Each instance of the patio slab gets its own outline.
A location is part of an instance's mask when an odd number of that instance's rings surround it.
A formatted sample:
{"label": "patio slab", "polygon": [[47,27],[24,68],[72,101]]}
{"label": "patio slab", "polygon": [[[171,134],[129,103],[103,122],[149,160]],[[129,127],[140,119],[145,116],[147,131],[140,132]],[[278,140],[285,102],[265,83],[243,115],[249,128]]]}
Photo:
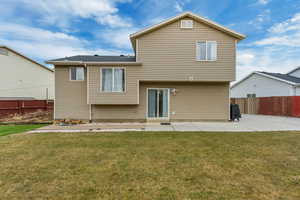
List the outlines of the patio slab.
{"label": "patio slab", "polygon": [[300,118],[282,117],[275,116],[257,115],[244,115],[240,122],[175,122],[170,125],[161,125],[158,123],[95,123],[78,125],[68,126],[64,126],[52,125],[40,128],[29,133],[57,132],[113,132],[136,131],[194,131],[217,132],[247,132],[270,131],[300,131]]}

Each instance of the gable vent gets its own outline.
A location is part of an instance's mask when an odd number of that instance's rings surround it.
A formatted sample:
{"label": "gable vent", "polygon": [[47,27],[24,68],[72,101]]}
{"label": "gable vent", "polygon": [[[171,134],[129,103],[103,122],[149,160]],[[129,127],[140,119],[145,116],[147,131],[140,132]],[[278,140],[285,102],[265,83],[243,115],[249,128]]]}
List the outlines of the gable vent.
{"label": "gable vent", "polygon": [[181,20],[181,28],[189,29],[193,28],[193,20]]}

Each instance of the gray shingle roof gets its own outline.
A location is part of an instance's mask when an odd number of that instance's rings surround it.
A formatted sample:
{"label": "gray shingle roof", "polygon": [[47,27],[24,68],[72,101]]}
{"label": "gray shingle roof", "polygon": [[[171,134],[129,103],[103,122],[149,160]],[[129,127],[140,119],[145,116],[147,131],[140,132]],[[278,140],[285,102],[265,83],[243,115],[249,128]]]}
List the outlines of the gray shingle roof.
{"label": "gray shingle roof", "polygon": [[295,77],[287,74],[276,73],[264,72],[259,72],[270,76],[271,76],[281,79],[291,82],[296,83],[296,84],[300,83],[300,78]]}
{"label": "gray shingle roof", "polygon": [[91,62],[136,62],[136,60],[135,56],[102,56],[94,55],[96,56],[88,55],[76,55],[78,56],[74,56],[62,58],[51,60],[49,62],[57,61],[61,61],[65,62],[70,61],[74,61]]}

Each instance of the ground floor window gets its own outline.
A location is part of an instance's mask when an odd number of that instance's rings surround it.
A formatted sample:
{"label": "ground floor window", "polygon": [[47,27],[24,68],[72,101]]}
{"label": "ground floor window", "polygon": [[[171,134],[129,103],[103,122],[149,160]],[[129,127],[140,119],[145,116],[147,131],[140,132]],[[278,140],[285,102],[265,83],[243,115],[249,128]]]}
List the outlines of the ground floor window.
{"label": "ground floor window", "polygon": [[102,68],[101,71],[101,91],[106,92],[124,92],[125,90],[125,69],[123,68]]}

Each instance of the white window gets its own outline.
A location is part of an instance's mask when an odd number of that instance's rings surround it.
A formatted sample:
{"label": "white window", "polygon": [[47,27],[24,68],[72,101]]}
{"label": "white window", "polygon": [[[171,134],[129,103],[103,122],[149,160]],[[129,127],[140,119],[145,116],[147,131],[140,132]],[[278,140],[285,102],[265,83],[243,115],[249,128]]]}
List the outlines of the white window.
{"label": "white window", "polygon": [[101,91],[106,92],[124,92],[125,90],[125,72],[124,68],[102,68],[101,71]]}
{"label": "white window", "polygon": [[84,79],[84,67],[71,67],[70,70],[70,80],[75,81],[83,81]]}
{"label": "white window", "polygon": [[193,20],[181,20],[181,28],[189,29],[193,28]]}
{"label": "white window", "polygon": [[196,45],[196,59],[199,61],[213,61],[217,60],[217,42],[215,41],[198,41]]}

